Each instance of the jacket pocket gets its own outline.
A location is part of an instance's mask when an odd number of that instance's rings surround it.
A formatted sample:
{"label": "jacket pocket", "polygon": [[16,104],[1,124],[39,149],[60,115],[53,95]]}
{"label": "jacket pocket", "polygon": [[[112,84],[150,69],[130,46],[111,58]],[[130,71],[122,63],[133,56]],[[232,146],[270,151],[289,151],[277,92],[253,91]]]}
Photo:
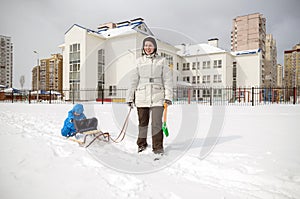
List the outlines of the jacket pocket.
{"label": "jacket pocket", "polygon": [[153,97],[152,95],[153,99],[152,97],[154,103],[156,103],[160,101],[164,100],[164,90],[163,86],[159,85],[153,85]]}
{"label": "jacket pocket", "polygon": [[136,99],[134,100],[139,101],[144,101],[146,98],[146,87],[144,86],[136,89],[135,97]]}

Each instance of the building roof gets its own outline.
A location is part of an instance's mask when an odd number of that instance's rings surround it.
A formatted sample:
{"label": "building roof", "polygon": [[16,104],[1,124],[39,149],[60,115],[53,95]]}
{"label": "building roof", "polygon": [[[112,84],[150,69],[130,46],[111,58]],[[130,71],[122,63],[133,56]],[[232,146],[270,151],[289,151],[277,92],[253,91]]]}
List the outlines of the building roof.
{"label": "building roof", "polygon": [[136,30],[134,29],[137,25],[138,24],[135,24],[131,25],[124,25],[116,28],[104,30],[101,30],[98,32],[97,33],[102,35],[103,37],[108,38],[115,37],[121,35],[131,34],[136,32]]}
{"label": "building roof", "polygon": [[[130,34],[138,32],[141,32],[148,35],[153,35],[153,34],[143,21],[135,21],[129,22],[128,20],[128,23],[124,23],[124,22],[117,24],[120,25],[114,28],[103,28],[99,30],[93,30],[82,26],[77,24],[72,25],[66,32],[65,34],[66,34],[75,26],[84,29],[89,33],[105,38],[110,38],[122,35]],[[139,28],[141,26],[144,28]]]}
{"label": "building roof", "polygon": [[205,43],[201,43],[203,44],[199,44],[191,45],[187,44],[177,45],[176,47],[180,49],[181,49],[177,54],[181,56],[191,56],[200,55],[209,54],[218,53],[222,53],[226,52],[226,51],[220,48],[216,47],[213,46]]}
{"label": "building roof", "polygon": [[239,51],[231,52],[231,54],[235,56],[244,55],[256,54],[262,50],[258,48],[258,49],[247,50]]}

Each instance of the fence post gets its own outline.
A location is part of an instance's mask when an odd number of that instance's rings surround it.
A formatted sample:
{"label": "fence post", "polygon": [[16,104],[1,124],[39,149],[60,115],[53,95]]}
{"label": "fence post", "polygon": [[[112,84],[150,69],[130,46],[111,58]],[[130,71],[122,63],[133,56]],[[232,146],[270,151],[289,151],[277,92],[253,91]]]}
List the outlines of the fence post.
{"label": "fence post", "polygon": [[252,87],[252,106],[254,106],[254,87]]}
{"label": "fence post", "polygon": [[213,92],[213,88],[211,86],[210,91],[210,106],[212,106],[212,98]]}
{"label": "fence post", "polygon": [[293,104],[296,104],[297,93],[296,92],[296,87],[293,87],[293,95],[294,99]]}
{"label": "fence post", "polygon": [[30,105],[31,103],[31,90],[29,90],[29,92],[28,99]]}
{"label": "fence post", "polygon": [[50,90],[50,94],[49,92],[50,96],[49,104],[51,104],[51,96],[52,98],[51,93],[51,88]]}
{"label": "fence post", "polygon": [[11,93],[12,102],[13,104],[14,92],[12,88],[12,95]]}
{"label": "fence post", "polygon": [[101,87],[101,92],[102,104],[104,104],[104,89],[105,88]]}
{"label": "fence post", "polygon": [[241,88],[239,87],[238,101],[240,104],[241,100]]}
{"label": "fence post", "polygon": [[188,104],[190,104],[191,96],[190,97],[191,93],[190,95],[190,89],[189,87],[187,91],[188,97]]}
{"label": "fence post", "polygon": [[74,92],[75,94],[74,88],[72,88],[72,102],[74,105]]}

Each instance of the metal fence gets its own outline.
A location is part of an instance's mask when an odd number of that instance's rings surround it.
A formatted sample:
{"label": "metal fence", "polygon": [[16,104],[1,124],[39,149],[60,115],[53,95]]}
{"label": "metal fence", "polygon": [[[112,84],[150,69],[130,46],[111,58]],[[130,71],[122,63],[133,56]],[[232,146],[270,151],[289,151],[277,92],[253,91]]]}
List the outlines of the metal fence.
{"label": "metal fence", "polygon": [[[202,87],[174,87],[173,104],[200,104],[212,106],[217,105],[240,105],[253,106],[269,104],[300,104],[300,87],[288,88],[264,88],[250,87],[236,88],[228,87],[224,88]],[[103,89],[100,90],[90,89],[84,90],[64,90],[59,92],[55,91],[41,92],[26,90],[7,92],[0,91],[0,102],[11,103],[19,102],[26,103],[44,103],[48,104],[61,103],[67,103],[90,102],[92,101],[100,103],[125,103],[126,101],[127,89],[119,89],[115,90]]]}
{"label": "metal fence", "polygon": [[253,106],[269,104],[300,104],[300,88],[269,88],[249,87],[231,88],[233,87],[219,88],[206,87],[190,88],[183,87],[174,89],[174,103],[190,104],[192,103],[208,105],[212,106],[215,105],[248,105]]}

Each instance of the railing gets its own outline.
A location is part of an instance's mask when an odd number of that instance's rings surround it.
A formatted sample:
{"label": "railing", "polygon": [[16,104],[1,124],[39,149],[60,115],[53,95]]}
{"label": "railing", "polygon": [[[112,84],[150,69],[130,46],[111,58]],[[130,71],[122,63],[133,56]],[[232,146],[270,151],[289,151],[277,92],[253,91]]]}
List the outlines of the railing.
{"label": "railing", "polygon": [[300,104],[300,88],[268,88],[248,87],[244,87],[234,88],[230,87],[222,88],[205,88],[203,87],[193,88],[182,87],[174,89],[174,103],[190,104],[194,103],[208,105],[250,105],[252,106],[268,104]]}
{"label": "railing", "polygon": [[[173,103],[176,104],[200,104],[212,106],[217,105],[224,105],[228,106],[233,105],[238,105],[253,106],[269,104],[300,104],[300,87],[288,88],[268,88],[246,87],[235,88],[229,87],[224,88],[202,87],[178,87],[174,88]],[[0,91],[0,102],[8,102],[13,103],[17,102],[30,103],[45,103],[49,104],[60,103],[67,103],[90,102],[92,101],[100,103],[125,103],[126,101],[127,89],[118,89],[113,91],[106,89],[97,90],[93,89],[88,89],[84,90],[80,90],[76,91],[72,90],[64,90],[59,92],[55,91],[42,92],[37,95],[36,93],[29,90],[25,90],[7,93]]]}

